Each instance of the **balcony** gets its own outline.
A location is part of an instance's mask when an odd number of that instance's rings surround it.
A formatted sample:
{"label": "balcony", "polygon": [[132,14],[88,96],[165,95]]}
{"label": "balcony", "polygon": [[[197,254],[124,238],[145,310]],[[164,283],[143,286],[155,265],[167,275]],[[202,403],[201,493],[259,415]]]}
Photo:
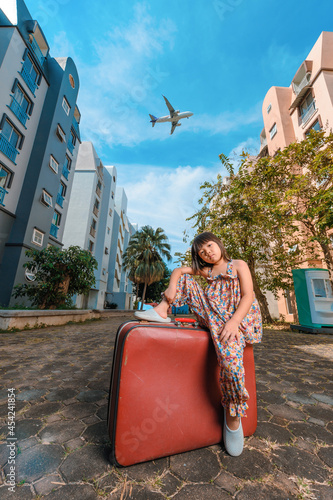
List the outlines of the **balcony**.
{"label": "balcony", "polygon": [[97,185],[96,187],[96,193],[99,197],[100,199],[101,195],[101,191],[99,187]]}
{"label": "balcony", "polygon": [[5,195],[9,192],[2,187],[0,187],[0,204],[1,206],[5,206],[3,202],[4,200]]}
{"label": "balcony", "polygon": [[301,118],[303,126],[305,124],[306,124],[313,115],[315,113],[316,109],[315,105],[315,101],[312,101],[311,103],[306,109],[302,110],[302,114]]}
{"label": "balcony", "polygon": [[68,171],[67,167],[63,166],[62,173],[62,174],[67,181],[68,179],[69,173],[69,169]]}
{"label": "balcony", "polygon": [[16,157],[18,153],[18,152],[15,147],[12,146],[4,136],[0,133],[0,151],[4,154],[15,164]]}
{"label": "balcony", "polygon": [[71,153],[72,155],[74,150],[74,145],[71,141],[70,139],[67,144],[67,147],[68,149]]}
{"label": "balcony", "polygon": [[23,79],[34,96],[35,96],[35,91],[37,87],[37,85],[35,81],[31,78],[30,73],[28,73],[25,63],[22,67],[21,74]]}
{"label": "balcony", "polygon": [[96,229],[94,229],[91,225],[90,230],[90,235],[94,237],[96,236]]}
{"label": "balcony", "polygon": [[94,204],[93,211],[94,214],[97,218],[98,216],[99,210],[98,209]]}
{"label": "balcony", "polygon": [[56,202],[62,209],[63,207],[64,197],[59,193],[58,192]]}
{"label": "balcony", "polygon": [[31,46],[36,57],[40,65],[43,66],[45,58],[34,36],[32,35],[29,36]]}
{"label": "balcony", "polygon": [[57,234],[58,234],[59,227],[55,225],[52,222],[50,230],[50,235],[56,238],[57,238]]}
{"label": "balcony", "polygon": [[80,138],[79,125],[76,119],[73,116],[73,120],[72,125],[75,132],[78,138]]}
{"label": "balcony", "polygon": [[27,114],[13,96],[10,106],[9,105],[10,108],[22,124],[25,126],[27,119],[29,119],[28,115]]}

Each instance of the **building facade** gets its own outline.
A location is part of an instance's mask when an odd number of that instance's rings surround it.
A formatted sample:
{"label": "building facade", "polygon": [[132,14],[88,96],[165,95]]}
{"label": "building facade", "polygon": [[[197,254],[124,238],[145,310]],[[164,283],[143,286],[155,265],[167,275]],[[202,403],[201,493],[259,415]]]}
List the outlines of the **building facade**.
{"label": "building facade", "polygon": [[[310,130],[333,129],[333,32],[322,32],[306,59],[302,63],[296,72],[289,87],[271,87],[264,98],[262,110],[264,127],[260,135],[261,146],[259,156],[274,155],[277,151],[287,147],[290,143],[303,140]],[[274,305],[274,298],[270,297],[271,308],[275,310],[287,320],[292,322],[296,320],[296,305],[294,295],[286,292],[281,291],[278,302]],[[304,254],[303,267],[327,267],[322,259],[313,260],[309,261]]]}
{"label": "building facade", "polygon": [[122,270],[122,255],[128,243],[129,235],[135,231],[128,221],[126,213],[127,209],[127,200],[124,190],[117,187],[117,172],[114,166],[105,167],[96,152],[91,142],[82,142],[79,147],[77,160],[75,168],[73,184],[63,239],[66,248],[74,244],[91,252],[97,260],[98,268],[95,272],[96,283],[87,296],[75,296],[75,306],[82,308],[101,309],[113,302],[121,309],[132,308],[132,286],[127,277],[127,273]]}
{"label": "building facade", "polygon": [[0,218],[0,307],[12,303],[12,289],[17,284],[34,278],[24,272],[25,253],[28,248],[41,249],[49,245],[61,247],[73,177],[72,170],[76,163],[77,146],[80,142],[79,125],[80,113],[76,104],[79,87],[79,77],[73,60],[69,58],[54,59],[50,56],[48,43],[38,22],[32,18],[23,0],[0,0]]}

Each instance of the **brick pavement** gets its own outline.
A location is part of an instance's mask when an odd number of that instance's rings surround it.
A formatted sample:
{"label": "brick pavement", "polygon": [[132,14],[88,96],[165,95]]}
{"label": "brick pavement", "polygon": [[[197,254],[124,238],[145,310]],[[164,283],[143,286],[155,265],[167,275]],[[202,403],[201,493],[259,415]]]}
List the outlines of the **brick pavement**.
{"label": "brick pavement", "polygon": [[[159,500],[170,498],[177,500],[235,499],[239,500],[332,499],[333,435],[333,405],[332,382],[333,337],[266,330],[263,343],[255,347],[258,400],[258,427],[254,436],[247,438],[243,454],[237,458],[229,457],[220,445],[210,447],[121,469],[113,468],[108,461],[109,443],[106,428],[106,416],[113,347],[117,326],[131,317],[125,313],[123,317],[112,317],[106,320],[12,333],[0,333],[0,465],[2,469],[0,480],[0,498],[14,500],[40,498],[51,500],[78,499],[82,500],[113,499]],[[17,445],[15,493],[11,493],[5,483],[5,476],[9,471],[10,452],[7,423],[7,390],[10,386],[16,389],[16,428]]]}

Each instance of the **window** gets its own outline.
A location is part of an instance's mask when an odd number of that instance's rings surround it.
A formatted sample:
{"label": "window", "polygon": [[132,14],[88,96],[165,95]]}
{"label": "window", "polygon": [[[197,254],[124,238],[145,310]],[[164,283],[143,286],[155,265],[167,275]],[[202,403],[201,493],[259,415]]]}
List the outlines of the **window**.
{"label": "window", "polygon": [[63,108],[67,116],[68,116],[71,108],[67,100],[64,95],[62,103],[62,106]]}
{"label": "window", "polygon": [[61,218],[61,214],[59,212],[55,211],[54,212],[52,220],[52,224],[58,227],[60,226]]}
{"label": "window", "polygon": [[30,77],[33,82],[36,83],[39,76],[39,73],[31,58],[30,59],[30,55],[29,54],[25,61],[24,65],[25,71]]}
{"label": "window", "polygon": [[107,247],[105,247],[105,254],[108,255],[109,253],[109,251]]}
{"label": "window", "polygon": [[65,157],[64,166],[69,172],[71,170],[71,166],[72,162],[68,155],[66,153]]}
{"label": "window", "polygon": [[269,104],[267,108],[267,114],[269,114],[272,108],[271,104]]}
{"label": "window", "polygon": [[312,130],[317,131],[317,132],[321,130],[321,126],[319,121],[318,118],[306,132],[305,135],[307,136],[310,132]]}
{"label": "window", "polygon": [[10,187],[11,181],[12,173],[5,168],[0,164],[0,188],[3,188]]}
{"label": "window", "polygon": [[91,254],[93,252],[94,244],[90,239],[88,242],[88,250]]}
{"label": "window", "polygon": [[35,228],[34,229],[32,238],[32,242],[39,246],[42,246],[43,243],[44,233],[40,231]]}
{"label": "window", "polygon": [[274,124],[270,130],[269,132],[270,134],[270,139],[271,139],[275,136],[277,132],[277,127],[275,122]]}
{"label": "window", "polygon": [[289,290],[285,290],[285,296],[286,302],[287,314],[293,314],[293,311],[291,299],[291,295]]}
{"label": "window", "polygon": [[109,212],[109,216],[112,216],[112,210],[110,207]]}
{"label": "window", "polygon": [[58,123],[57,127],[57,131],[56,132],[59,138],[62,142],[65,142],[66,138],[65,133],[60,125]]}
{"label": "window", "polygon": [[9,107],[22,124],[25,126],[26,122],[29,117],[28,115],[31,115],[33,107],[33,103],[32,102],[19,84],[16,78],[12,90],[13,94],[11,103]]}
{"label": "window", "polygon": [[315,101],[313,97],[312,92],[311,92],[307,94],[307,95],[300,105],[299,107],[299,111],[301,116],[301,119],[303,124],[307,122],[311,117],[314,113],[316,109],[315,105]]}
{"label": "window", "polygon": [[92,222],[91,227],[94,229],[96,229],[96,225],[97,223],[95,219],[93,218],[92,217]]}
{"label": "window", "polygon": [[43,189],[42,192],[41,201],[47,206],[52,207],[52,197],[47,191]]}
{"label": "window", "polygon": [[58,170],[59,164],[52,155],[50,155],[50,159],[49,164],[50,168],[56,173],[58,173]]}
{"label": "window", "polygon": [[111,228],[107,227],[107,234],[110,234],[110,229]]}
{"label": "window", "polygon": [[19,147],[19,142],[22,137],[22,136],[19,132],[7,118],[4,121],[1,134],[7,140],[9,144],[15,148]]}
{"label": "window", "polygon": [[60,182],[59,190],[58,193],[63,197],[65,197],[66,192],[67,188],[65,184],[62,182]]}
{"label": "window", "polygon": [[70,141],[73,146],[75,146],[76,140],[76,138],[73,132],[71,130],[70,135]]}

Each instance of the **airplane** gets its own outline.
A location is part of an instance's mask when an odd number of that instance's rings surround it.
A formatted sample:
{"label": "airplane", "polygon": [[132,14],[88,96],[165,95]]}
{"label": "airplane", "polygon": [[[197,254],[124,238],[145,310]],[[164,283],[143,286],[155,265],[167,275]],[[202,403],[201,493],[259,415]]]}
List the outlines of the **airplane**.
{"label": "airplane", "polygon": [[152,127],[154,127],[155,123],[170,122],[172,122],[170,135],[172,135],[174,131],[177,126],[181,126],[181,123],[178,123],[179,120],[183,118],[188,118],[194,114],[191,112],[181,112],[177,109],[176,112],[168,100],[164,95],[163,97],[168,108],[170,113],[170,115],[165,116],[158,118],[157,118],[153,115],[149,114],[150,118],[151,118],[150,122],[152,123]]}

